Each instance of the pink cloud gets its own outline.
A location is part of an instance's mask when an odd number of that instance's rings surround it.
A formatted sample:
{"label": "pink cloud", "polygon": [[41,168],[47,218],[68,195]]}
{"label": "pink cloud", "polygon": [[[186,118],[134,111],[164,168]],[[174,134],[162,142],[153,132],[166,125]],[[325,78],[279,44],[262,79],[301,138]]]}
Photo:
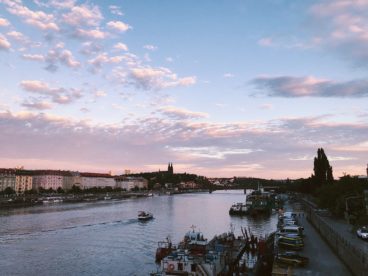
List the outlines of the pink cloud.
{"label": "pink cloud", "polygon": [[131,26],[121,21],[110,21],[107,23],[107,27],[110,29],[121,32],[125,32],[130,29],[131,29]]}

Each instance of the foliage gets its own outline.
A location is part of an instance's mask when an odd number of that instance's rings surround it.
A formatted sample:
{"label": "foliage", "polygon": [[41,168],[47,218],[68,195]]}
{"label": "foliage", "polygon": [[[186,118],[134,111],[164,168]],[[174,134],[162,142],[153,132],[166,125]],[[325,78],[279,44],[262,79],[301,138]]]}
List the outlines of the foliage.
{"label": "foliage", "polygon": [[322,147],[317,150],[317,157],[315,157],[314,162],[314,175],[312,175],[312,180],[316,187],[321,187],[327,184],[332,184],[334,180],[333,177],[332,168],[329,163],[328,159]]}
{"label": "foliage", "polygon": [[361,179],[349,175],[342,177],[332,185],[325,185],[318,189],[316,193],[320,207],[329,209],[332,213],[338,216],[342,216],[346,208],[347,201],[350,197],[354,199],[352,203],[354,206],[350,207],[351,211],[357,216],[361,215],[364,211],[363,200],[363,190],[368,189],[368,184],[366,179]]}
{"label": "foliage", "polygon": [[[128,176],[139,176],[144,178],[148,180],[148,189],[153,189],[153,188],[158,186],[163,187],[166,183],[170,183],[174,185],[174,186],[180,183],[181,182],[186,182],[193,181],[198,184],[199,184],[201,188],[209,188],[210,184],[207,178],[202,176],[194,175],[196,174],[178,173],[172,173],[169,171],[160,171],[158,172],[148,172],[135,174],[131,174]],[[155,185],[158,183],[160,185]]]}
{"label": "foliage", "polygon": [[3,193],[7,195],[15,194],[15,191],[10,187],[8,187],[4,189]]}

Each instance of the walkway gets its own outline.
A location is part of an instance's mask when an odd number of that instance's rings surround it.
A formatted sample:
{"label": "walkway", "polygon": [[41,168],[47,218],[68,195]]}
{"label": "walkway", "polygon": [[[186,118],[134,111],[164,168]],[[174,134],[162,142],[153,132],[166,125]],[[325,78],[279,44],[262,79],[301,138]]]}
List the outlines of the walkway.
{"label": "walkway", "polygon": [[309,264],[305,268],[301,268],[295,269],[293,275],[327,276],[331,275],[336,276],[347,276],[351,275],[350,271],[336,255],[310,223],[308,222],[300,204],[296,203],[290,205],[285,204],[285,211],[291,211],[295,212],[299,214],[298,218],[300,225],[304,227],[305,239],[304,238],[305,245],[304,249],[300,253],[300,254],[309,258]]}

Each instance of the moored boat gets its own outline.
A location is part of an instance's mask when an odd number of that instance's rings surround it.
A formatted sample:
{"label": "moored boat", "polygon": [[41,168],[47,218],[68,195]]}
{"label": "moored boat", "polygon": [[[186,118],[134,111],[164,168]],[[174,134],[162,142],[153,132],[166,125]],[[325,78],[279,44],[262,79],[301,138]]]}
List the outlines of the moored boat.
{"label": "moored boat", "polygon": [[229,212],[230,215],[247,215],[249,213],[249,209],[247,205],[242,203],[236,203],[231,206]]}
{"label": "moored boat", "polygon": [[47,197],[43,199],[42,202],[44,204],[48,204],[61,203],[63,202],[63,198],[59,197]]}

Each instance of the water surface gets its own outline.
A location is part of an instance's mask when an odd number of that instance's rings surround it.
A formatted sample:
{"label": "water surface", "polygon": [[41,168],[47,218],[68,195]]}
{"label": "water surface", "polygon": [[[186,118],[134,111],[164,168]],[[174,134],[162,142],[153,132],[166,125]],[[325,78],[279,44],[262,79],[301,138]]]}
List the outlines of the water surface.
{"label": "water surface", "polygon": [[[243,191],[218,191],[211,194],[205,193],[185,194],[170,196],[155,196],[150,198],[132,199],[117,201],[107,201],[92,203],[64,204],[48,206],[41,206],[10,210],[0,210],[0,266],[2,275],[147,275],[157,269],[154,261],[157,242],[169,235],[174,243],[180,241],[186,232],[190,230],[190,226],[194,225],[210,240],[214,235],[230,231],[230,223],[234,226],[236,235],[241,235],[240,226],[250,228],[256,235],[264,235],[276,229],[277,218],[275,214],[269,217],[256,219],[249,217],[230,217],[228,211],[231,205],[236,202],[244,202],[245,198]],[[143,222],[137,221],[137,214],[139,210],[151,211],[155,216],[154,220]]]}

